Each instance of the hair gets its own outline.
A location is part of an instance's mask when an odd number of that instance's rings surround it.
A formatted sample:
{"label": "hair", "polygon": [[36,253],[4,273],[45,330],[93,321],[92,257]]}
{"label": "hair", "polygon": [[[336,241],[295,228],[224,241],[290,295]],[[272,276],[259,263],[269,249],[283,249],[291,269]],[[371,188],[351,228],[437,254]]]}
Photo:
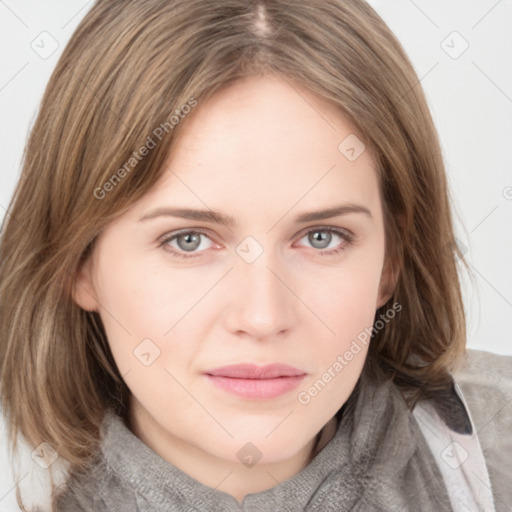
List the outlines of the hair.
{"label": "hair", "polygon": [[[107,406],[126,418],[129,391],[116,366],[98,313],[83,310],[71,299],[76,273],[93,249],[96,238],[103,228],[141,198],[159,179],[176,135],[187,122],[187,105],[201,104],[221,89],[244,78],[272,74],[311,90],[334,105],[356,128],[378,164],[385,229],[385,250],[398,277],[390,300],[376,312],[375,320],[395,303],[403,306],[398,316],[372,333],[368,356],[388,373],[412,403],[446,388],[465,351],[466,329],[456,258],[468,266],[454,239],[450,198],[440,144],[420,82],[402,46],[378,14],[363,0],[271,0],[169,0],[99,0],[82,20],[64,50],[49,81],[23,155],[22,172],[3,223],[0,244],[0,393],[4,411],[10,418],[8,434],[10,450],[16,449],[19,432],[35,446],[46,440],[70,465],[70,475],[87,470],[99,448],[100,426]],[[150,137],[155,144],[142,159],[133,157],[147,143]]]}

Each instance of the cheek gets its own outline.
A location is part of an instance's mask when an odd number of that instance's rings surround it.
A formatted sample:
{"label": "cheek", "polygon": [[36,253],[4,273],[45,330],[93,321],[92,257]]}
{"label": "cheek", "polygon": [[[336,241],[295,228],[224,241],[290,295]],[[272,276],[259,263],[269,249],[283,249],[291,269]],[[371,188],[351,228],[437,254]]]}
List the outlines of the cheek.
{"label": "cheek", "polygon": [[[100,313],[112,354],[121,374],[132,391],[146,389],[149,382],[154,390],[168,389],[170,377],[165,368],[177,368],[179,372],[184,371],[197,349],[196,341],[201,338],[191,333],[197,322],[198,312],[202,313],[204,308],[198,307],[198,302],[210,287],[211,275],[200,275],[197,271],[192,281],[190,272],[170,270],[164,262],[125,257],[121,260],[108,259],[109,254],[106,250],[95,275],[95,287],[101,306]],[[188,343],[181,343],[185,338]]]}
{"label": "cheek", "polygon": [[305,301],[330,329],[324,329],[327,335],[331,330],[331,336],[346,339],[356,335],[358,331],[372,325],[375,313],[380,279],[380,267],[365,265],[361,262],[356,265],[352,265],[333,273],[321,282],[311,283],[304,289]]}
{"label": "cheek", "polygon": [[142,355],[149,352],[151,361],[159,357],[165,332],[171,328],[173,319],[164,312],[165,306],[172,303],[176,292],[173,288],[166,287],[136,261],[126,257],[117,260],[113,258],[108,250],[104,250],[96,268],[95,279],[95,289],[100,306],[99,312],[105,329],[111,351],[121,374],[143,367],[148,357]]}
{"label": "cheek", "polygon": [[[314,309],[325,325],[316,320],[316,329],[309,329],[310,338],[315,340],[314,353],[311,354],[311,360],[315,360],[315,371],[299,390],[297,400],[306,415],[312,410],[322,411],[320,414],[333,415],[347,399],[352,391],[362,371],[367,355],[375,313],[375,304],[378,286],[378,280],[371,273],[354,271],[350,273],[340,273],[339,279],[332,279],[331,287],[337,287],[335,293],[320,293],[310,296],[311,304],[315,304]],[[315,335],[315,330],[322,334]]]}
{"label": "cheek", "polygon": [[171,277],[168,271],[159,263],[155,263],[150,259],[124,257],[114,262],[102,261],[96,276],[96,288],[106,322],[110,324],[118,323],[125,327],[128,332],[146,336],[153,335],[162,337],[183,314],[193,299],[194,294],[189,285],[189,278],[184,273],[174,272]]}
{"label": "cheek", "polygon": [[[322,322],[315,317],[309,323],[309,337],[315,340],[315,355],[318,371],[314,378],[321,380],[319,386],[328,382],[328,390],[323,395],[322,402],[328,394],[332,399],[336,395],[346,397],[360,375],[367,353],[376,311],[376,305],[381,271],[378,257],[374,263],[361,260],[342,268],[320,286],[310,288],[306,302]],[[315,329],[311,328],[314,321]]]}

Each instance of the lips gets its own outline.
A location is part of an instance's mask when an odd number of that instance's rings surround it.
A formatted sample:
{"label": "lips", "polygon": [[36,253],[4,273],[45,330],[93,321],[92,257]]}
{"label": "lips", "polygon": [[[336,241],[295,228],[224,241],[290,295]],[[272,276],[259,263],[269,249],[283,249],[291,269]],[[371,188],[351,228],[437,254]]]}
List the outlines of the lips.
{"label": "lips", "polygon": [[293,377],[303,375],[305,375],[305,372],[289,365],[278,363],[280,364],[272,364],[261,367],[251,364],[242,364],[225,366],[206,372],[208,375],[244,379],[269,379],[281,377]]}
{"label": "lips", "polygon": [[281,364],[272,364],[261,367],[251,364],[240,364],[227,366],[208,371],[206,375],[213,384],[224,391],[234,394],[247,399],[270,399],[285,394],[298,386],[306,375],[305,372],[289,365]]}

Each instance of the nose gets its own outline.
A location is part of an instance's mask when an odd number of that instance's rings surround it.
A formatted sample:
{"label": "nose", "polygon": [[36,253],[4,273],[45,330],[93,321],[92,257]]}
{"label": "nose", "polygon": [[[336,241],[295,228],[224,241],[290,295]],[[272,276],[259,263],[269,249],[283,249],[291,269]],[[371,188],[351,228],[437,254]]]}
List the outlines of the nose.
{"label": "nose", "polygon": [[234,271],[231,273],[229,307],[226,317],[226,323],[229,331],[239,335],[244,332],[247,337],[261,341],[275,339],[290,330],[298,322],[297,309],[300,302],[290,288],[293,289],[287,281],[291,279],[288,273],[282,270],[283,266],[276,263],[276,258],[271,258],[265,250],[254,262],[250,263],[240,260],[236,262]]}

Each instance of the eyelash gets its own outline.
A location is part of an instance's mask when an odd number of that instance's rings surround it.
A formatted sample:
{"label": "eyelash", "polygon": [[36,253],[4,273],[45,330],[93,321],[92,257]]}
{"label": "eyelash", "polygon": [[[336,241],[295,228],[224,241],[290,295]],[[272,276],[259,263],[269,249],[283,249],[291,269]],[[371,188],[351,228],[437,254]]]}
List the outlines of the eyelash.
{"label": "eyelash", "polygon": [[[159,240],[159,247],[168,252],[173,256],[187,259],[197,257],[201,257],[204,251],[200,251],[199,253],[191,253],[187,254],[177,250],[168,245],[171,241],[182,235],[191,233],[196,234],[201,234],[209,238],[208,233],[200,229],[187,229],[174,233],[170,236],[164,235],[164,237]],[[310,233],[319,231],[322,232],[333,233],[341,237],[345,242],[342,246],[335,249],[317,251],[319,256],[333,256],[343,251],[353,243],[353,237],[345,231],[337,228],[326,226],[321,226],[310,229],[299,238],[302,238]]]}

